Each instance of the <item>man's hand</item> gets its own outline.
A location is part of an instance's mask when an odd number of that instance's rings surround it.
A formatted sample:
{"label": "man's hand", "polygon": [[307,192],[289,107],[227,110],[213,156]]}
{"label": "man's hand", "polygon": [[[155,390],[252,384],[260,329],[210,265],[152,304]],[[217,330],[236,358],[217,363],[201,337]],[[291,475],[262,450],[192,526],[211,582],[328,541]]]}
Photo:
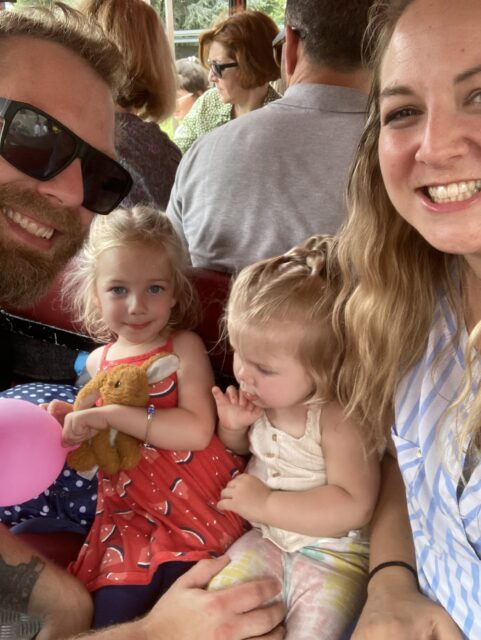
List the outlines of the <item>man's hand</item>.
{"label": "man's hand", "polygon": [[228,558],[223,556],[214,560],[203,560],[176,581],[142,622],[147,638],[169,638],[169,640],[240,640],[281,640],[284,636],[284,630],[280,625],[285,615],[285,608],[282,603],[265,605],[280,592],[281,585],[275,578],[269,578],[256,580],[224,589],[208,592],[204,589],[213,577],[228,564]]}
{"label": "man's hand", "polygon": [[260,480],[256,477],[245,473],[237,476],[227,484],[221,493],[221,499],[217,505],[219,509],[232,511],[244,518],[252,522],[263,522],[263,514],[265,514],[267,501],[272,491]]}
{"label": "man's hand", "polygon": [[463,636],[452,619],[444,609],[412,587],[407,589],[391,583],[389,587],[384,584],[382,588],[370,589],[369,596],[351,640],[416,640],[462,640]]}

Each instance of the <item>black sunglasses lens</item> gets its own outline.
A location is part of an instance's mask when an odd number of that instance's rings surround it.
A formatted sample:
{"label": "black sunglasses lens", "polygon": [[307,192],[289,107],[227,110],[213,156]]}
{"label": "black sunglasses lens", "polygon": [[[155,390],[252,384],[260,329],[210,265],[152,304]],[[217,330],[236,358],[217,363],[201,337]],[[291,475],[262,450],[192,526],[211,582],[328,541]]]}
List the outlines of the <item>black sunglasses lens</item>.
{"label": "black sunglasses lens", "polygon": [[15,113],[10,122],[2,144],[2,156],[11,164],[24,173],[37,179],[44,180],[52,176],[68,164],[74,153],[76,145],[75,140],[68,132],[60,128],[46,116],[30,109],[22,108]]}
{"label": "black sunglasses lens", "polygon": [[[11,164],[23,173],[39,180],[48,180],[65,169],[76,156],[77,142],[75,136],[47,116],[32,109],[21,107],[5,123],[6,128],[1,143],[1,155]],[[82,159],[82,169],[84,193],[83,206],[96,213],[107,214],[118,205],[130,190],[132,182],[130,175],[122,166],[104,154],[90,147]]]}
{"label": "black sunglasses lens", "polygon": [[108,214],[127,196],[132,185],[132,180],[129,173],[119,164],[107,156],[96,150],[91,148],[82,161],[82,169],[84,189],[84,197],[83,206],[92,211],[99,214]]}
{"label": "black sunglasses lens", "polygon": [[222,69],[219,64],[215,63],[211,63],[211,68],[216,77],[221,78],[222,78]]}

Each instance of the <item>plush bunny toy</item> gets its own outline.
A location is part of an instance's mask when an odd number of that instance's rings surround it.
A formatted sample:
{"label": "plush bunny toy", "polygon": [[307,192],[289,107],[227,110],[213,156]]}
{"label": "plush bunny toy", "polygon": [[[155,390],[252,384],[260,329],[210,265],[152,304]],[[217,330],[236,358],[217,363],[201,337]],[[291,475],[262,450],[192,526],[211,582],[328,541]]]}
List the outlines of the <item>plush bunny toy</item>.
{"label": "plush bunny toy", "polygon": [[[171,353],[161,353],[145,361],[141,367],[129,364],[121,364],[106,372],[101,371],[80,390],[73,406],[74,411],[93,407],[100,398],[102,405],[115,404],[143,407],[147,407],[149,400],[149,385],[160,381],[175,372],[179,367],[179,358]],[[79,448],[69,453],[67,461],[72,468],[80,472],[89,471],[97,465],[108,474],[113,474],[123,469],[129,469],[136,466],[141,456],[140,441],[133,437],[111,428],[101,431],[88,441],[84,441]]]}

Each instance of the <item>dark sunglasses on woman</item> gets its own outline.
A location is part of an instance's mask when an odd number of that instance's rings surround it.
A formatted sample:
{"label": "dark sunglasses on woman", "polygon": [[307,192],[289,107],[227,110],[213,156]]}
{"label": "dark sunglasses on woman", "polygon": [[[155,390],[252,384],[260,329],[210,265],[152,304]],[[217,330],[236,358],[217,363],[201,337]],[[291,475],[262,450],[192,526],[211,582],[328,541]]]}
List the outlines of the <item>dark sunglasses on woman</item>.
{"label": "dark sunglasses on woman", "polygon": [[224,70],[230,68],[238,67],[239,66],[237,62],[226,63],[222,64],[217,63],[208,61],[208,65],[215,76],[220,79],[222,78]]}
{"label": "dark sunglasses on woman", "polygon": [[117,206],[130,191],[132,184],[131,176],[120,164],[105,154],[88,144],[64,125],[46,113],[31,105],[0,97],[0,117],[4,121],[0,133],[0,156],[21,172],[40,181],[48,181],[63,171],[78,157],[81,162],[84,197],[82,205],[87,209],[98,214],[108,214]]}

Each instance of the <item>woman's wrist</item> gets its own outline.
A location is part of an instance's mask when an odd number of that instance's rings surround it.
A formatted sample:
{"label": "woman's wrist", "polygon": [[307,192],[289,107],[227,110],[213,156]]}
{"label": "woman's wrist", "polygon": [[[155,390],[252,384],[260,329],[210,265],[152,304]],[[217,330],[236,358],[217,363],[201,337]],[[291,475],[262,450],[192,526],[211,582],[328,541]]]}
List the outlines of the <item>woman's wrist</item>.
{"label": "woman's wrist", "polygon": [[383,589],[387,583],[395,583],[400,586],[404,584],[408,586],[414,584],[418,590],[419,588],[418,575],[415,566],[409,562],[398,560],[393,560],[380,563],[374,566],[369,573],[368,582],[370,586],[374,583],[377,585],[383,582]]}

